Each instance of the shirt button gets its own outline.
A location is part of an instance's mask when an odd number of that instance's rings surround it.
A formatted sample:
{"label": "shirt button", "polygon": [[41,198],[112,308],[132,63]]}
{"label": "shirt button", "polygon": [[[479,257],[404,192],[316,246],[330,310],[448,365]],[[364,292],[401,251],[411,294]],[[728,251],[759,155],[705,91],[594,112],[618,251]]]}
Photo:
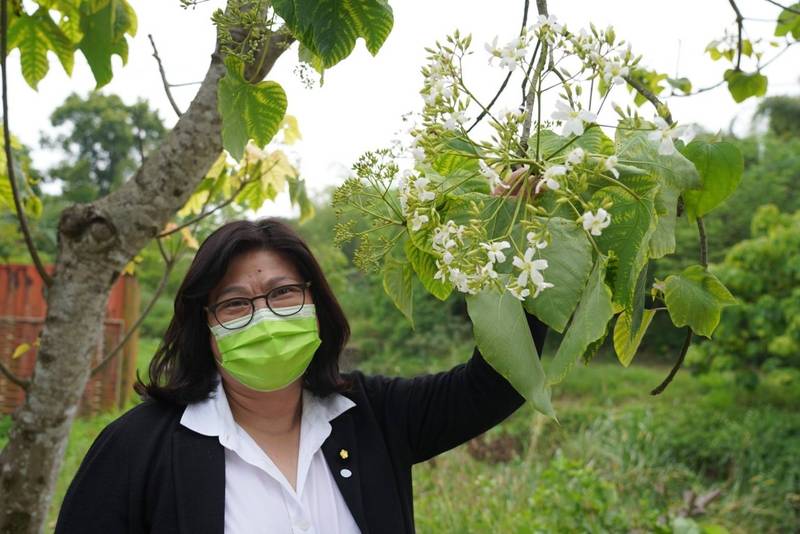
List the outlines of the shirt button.
{"label": "shirt button", "polygon": [[296,524],[295,526],[302,531],[307,531],[311,526],[310,522],[308,520],[304,519],[300,519]]}

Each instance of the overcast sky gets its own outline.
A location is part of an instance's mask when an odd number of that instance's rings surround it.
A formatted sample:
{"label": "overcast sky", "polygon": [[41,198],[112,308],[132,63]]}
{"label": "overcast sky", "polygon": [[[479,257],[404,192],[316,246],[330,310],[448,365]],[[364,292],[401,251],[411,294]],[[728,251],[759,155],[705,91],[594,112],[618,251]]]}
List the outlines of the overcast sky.
{"label": "overcast sky", "polygon": [[[352,56],[326,73],[324,86],[306,89],[295,73],[296,48],[284,54],[268,77],[282,84],[288,95],[288,112],[297,117],[304,140],[293,147],[302,173],[312,192],[341,181],[354,161],[364,151],[386,145],[402,126],[401,114],[421,109],[419,68],[424,64],[424,48],[457,28],[473,35],[473,47],[478,53],[468,72],[476,92],[488,101],[504,76],[502,71],[487,67],[482,45],[499,34],[501,43],[511,39],[519,27],[523,0],[426,0],[390,0],[395,14],[394,30],[377,56],[371,57],[360,40]],[[643,54],[647,65],[674,75],[689,77],[698,88],[718,82],[726,65],[712,62],[704,51],[708,42],[721,36],[735,19],[728,0],[675,0],[671,2],[643,0],[549,0],[550,11],[574,31],[592,21],[599,26],[614,25],[618,36],[631,42],[635,52]],[[102,91],[119,94],[128,103],[144,97],[171,126],[177,120],[165,96],[147,35],[154,36],[171,84],[202,80],[214,42],[214,29],[209,18],[212,10],[225,4],[220,0],[211,0],[192,10],[181,9],[178,0],[131,0],[139,18],[139,31],[130,48],[129,62],[124,68],[115,56],[115,79]],[[72,92],[84,94],[94,88],[93,77],[79,53],[71,79],[66,76],[55,58],[51,56],[51,71],[34,92],[22,80],[17,50],[9,58],[11,131],[30,147],[37,147],[41,133],[48,130],[50,112]],[[737,131],[744,131],[757,101],[751,100],[737,106],[723,86],[716,90],[689,98],[672,98],[670,103],[675,119],[683,123],[696,122],[711,130],[727,129],[733,120]],[[800,46],[788,52],[768,69],[770,83],[769,94],[798,94],[800,71]],[[774,21],[779,10],[763,0],[738,0],[744,17]],[[745,23],[750,38],[770,38],[775,23],[750,19]],[[192,85],[172,90],[180,106],[186,109],[198,86]],[[33,156],[42,168],[54,159],[52,155],[38,149]],[[269,213],[287,214],[286,199],[264,209]],[[619,101],[624,101],[625,92],[619,89]]]}

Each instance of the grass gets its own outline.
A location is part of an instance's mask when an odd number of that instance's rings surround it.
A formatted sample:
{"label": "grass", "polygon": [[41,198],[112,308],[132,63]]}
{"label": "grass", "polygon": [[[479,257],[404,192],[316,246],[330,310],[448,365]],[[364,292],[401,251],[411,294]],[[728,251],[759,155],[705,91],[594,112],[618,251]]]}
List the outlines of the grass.
{"label": "grass", "polygon": [[[560,425],[526,407],[479,439],[414,468],[415,516],[419,533],[651,532],[776,533],[796,532],[800,523],[800,420],[793,397],[782,397],[777,393],[740,395],[729,387],[681,373],[662,396],[652,397],[648,393],[666,374],[667,368],[639,365],[625,369],[614,362],[599,358],[588,367],[578,366],[553,394]],[[66,488],[95,437],[119,412],[76,420],[71,434],[51,513],[51,528]],[[368,372],[413,374],[445,368],[467,357],[469,348],[455,346],[444,356],[435,360],[386,358],[357,362],[358,367]],[[705,506],[688,510],[685,495],[702,497],[718,491],[719,495]],[[157,344],[142,339],[139,370],[143,373]],[[9,418],[0,419],[0,447],[8,430]]]}

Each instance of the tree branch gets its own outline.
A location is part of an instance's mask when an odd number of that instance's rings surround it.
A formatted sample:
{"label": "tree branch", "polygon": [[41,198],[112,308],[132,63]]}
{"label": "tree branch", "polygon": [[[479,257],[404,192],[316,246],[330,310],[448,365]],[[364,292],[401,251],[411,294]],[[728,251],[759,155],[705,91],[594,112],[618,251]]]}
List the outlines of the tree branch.
{"label": "tree branch", "polygon": [[[466,131],[468,133],[474,128],[491,109],[505,89],[512,75],[513,71],[510,71],[506,76],[500,87],[495,95],[486,107],[481,112],[472,124]],[[521,27],[520,32],[520,36],[526,28],[529,10],[530,0],[525,0]],[[534,57],[536,53],[534,50]]]}
{"label": "tree branch", "polygon": [[0,68],[2,68],[2,105],[4,145],[8,178],[10,183],[15,207],[20,227],[29,253],[39,275],[48,287],[52,285],[52,278],[46,271],[33,241],[25,212],[21,200],[15,173],[8,112],[7,63],[7,37],[8,15],[8,2],[2,0],[0,11]]}
{"label": "tree branch", "polygon": [[649,101],[656,108],[656,112],[670,125],[674,124],[671,114],[667,106],[652,92],[638,81],[629,75],[622,76],[626,82]]}
{"label": "tree branch", "polygon": [[736,21],[738,33],[737,48],[737,59],[735,68],[736,72],[741,70],[740,66],[742,55],[743,41],[742,37],[743,27],[743,22],[744,18],[741,13],[741,12],[736,3],[735,0],[729,0],[729,2],[736,15]]}
{"label": "tree branch", "polygon": [[30,385],[30,381],[19,377],[15,374],[0,360],[0,372],[5,375],[8,380],[24,390],[27,391]]}
{"label": "tree branch", "polygon": [[781,8],[786,11],[791,13],[800,15],[800,10],[797,9],[793,7],[783,5],[776,1],[772,0],[764,0],[767,2],[771,4]]}
{"label": "tree branch", "polygon": [[672,381],[681,367],[692,341],[693,335],[691,329],[687,327],[685,339],[677,360],[667,377],[655,388],[650,392],[653,396],[661,394]]}
{"label": "tree branch", "polygon": [[175,101],[171,92],[171,86],[167,80],[165,71],[155,43],[151,33],[147,35],[151,43],[153,51],[153,56],[157,62],[164,89],[169,102],[177,116],[180,117],[183,113],[180,109]]}

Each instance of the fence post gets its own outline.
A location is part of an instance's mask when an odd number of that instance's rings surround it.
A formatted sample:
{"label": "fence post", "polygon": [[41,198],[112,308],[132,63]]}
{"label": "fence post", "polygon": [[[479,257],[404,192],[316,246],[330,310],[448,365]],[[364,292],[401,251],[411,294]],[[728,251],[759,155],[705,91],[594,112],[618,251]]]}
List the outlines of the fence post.
{"label": "fence post", "polygon": [[[136,378],[139,333],[137,329],[122,348],[122,362],[120,373],[119,406],[123,410],[131,398],[132,388]],[[124,332],[128,331],[138,318],[140,313],[140,292],[137,277],[123,274],[124,282],[123,316],[124,324]]]}

